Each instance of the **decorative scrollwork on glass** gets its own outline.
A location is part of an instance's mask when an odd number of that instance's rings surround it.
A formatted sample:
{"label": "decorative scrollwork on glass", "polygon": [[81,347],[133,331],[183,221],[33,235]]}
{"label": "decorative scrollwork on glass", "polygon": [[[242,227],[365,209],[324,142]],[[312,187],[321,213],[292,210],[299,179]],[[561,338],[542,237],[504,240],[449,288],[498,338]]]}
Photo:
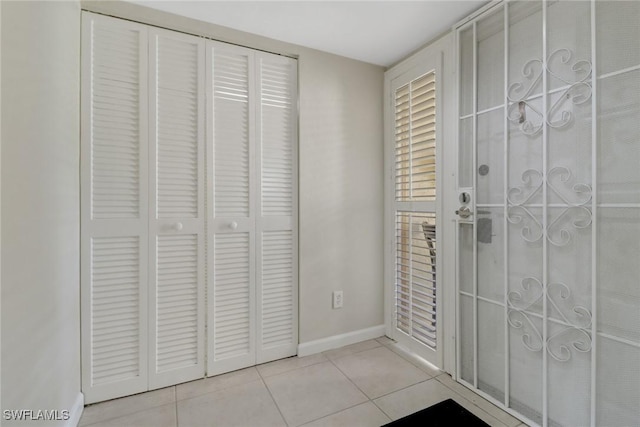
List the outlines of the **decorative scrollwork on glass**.
{"label": "decorative scrollwork on glass", "polygon": [[555,194],[568,206],[581,206],[586,204],[591,201],[592,195],[592,189],[589,184],[579,183],[574,184],[571,188],[571,195],[576,197],[576,201],[571,201],[563,192],[563,190],[555,185],[554,181],[559,180],[561,184],[565,184],[571,180],[572,174],[568,168],[564,167],[554,167],[548,171],[547,176],[548,174],[547,184],[549,189]]}
{"label": "decorative scrollwork on glass", "polygon": [[[529,169],[524,171],[521,178],[522,186],[510,188],[507,192],[507,200],[508,204],[507,219],[511,224],[522,225],[521,235],[524,240],[530,243],[537,242],[545,236],[552,245],[560,247],[567,245],[571,240],[572,233],[571,229],[577,230],[589,227],[592,222],[592,214],[590,209],[584,206],[592,200],[592,188],[589,184],[577,183],[569,186],[572,176],[571,171],[565,167],[555,167],[548,171],[546,178],[539,170]],[[534,198],[540,194],[545,184],[550,192],[556,195],[564,205],[558,215],[545,226],[532,211]]]}
{"label": "decorative scrollwork on glass", "polygon": [[[573,121],[572,108],[566,106],[568,102],[578,105],[588,102],[592,95],[592,87],[590,81],[592,70],[592,64],[585,60],[576,60],[572,62],[573,52],[565,47],[554,51],[547,57],[546,64],[540,59],[531,59],[524,64],[521,73],[523,81],[512,83],[507,89],[507,117],[511,122],[518,123],[522,133],[528,136],[535,136],[540,132],[545,123],[551,128],[561,129]],[[553,101],[545,115],[542,108],[538,107],[532,102],[535,97],[534,92],[539,85],[545,71],[552,77],[565,84],[564,89],[553,95]],[[573,78],[566,76],[570,74]]]}
{"label": "decorative scrollwork on glass", "polygon": [[[529,351],[536,352],[543,350],[546,341],[546,350],[551,357],[560,362],[568,362],[572,356],[572,350],[585,353],[592,350],[592,340],[590,332],[592,321],[592,314],[585,306],[570,304],[571,290],[566,284],[559,282],[548,284],[546,288],[541,281],[533,277],[522,278],[521,285],[522,291],[511,291],[508,295],[508,311],[507,316],[508,324],[513,328],[522,330],[522,343]],[[534,305],[542,301],[545,296],[550,306],[559,314],[560,320],[556,322],[561,325],[561,329],[545,339],[532,319],[534,314],[531,310]],[[565,307],[570,307],[568,313]]]}
{"label": "decorative scrollwork on glass", "polygon": [[534,243],[540,240],[544,236],[545,232],[541,223],[530,210],[523,206],[517,205],[513,206],[510,206],[507,211],[507,219],[511,224],[522,225],[521,236],[524,240],[530,243]]}

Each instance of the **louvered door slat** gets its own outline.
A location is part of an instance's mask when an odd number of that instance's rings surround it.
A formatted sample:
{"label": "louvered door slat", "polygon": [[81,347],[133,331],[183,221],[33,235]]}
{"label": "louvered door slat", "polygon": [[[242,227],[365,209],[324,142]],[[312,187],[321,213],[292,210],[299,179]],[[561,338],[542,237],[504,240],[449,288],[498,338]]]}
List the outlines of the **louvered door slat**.
{"label": "louvered door slat", "polygon": [[258,88],[260,102],[258,115],[259,129],[257,136],[259,151],[259,216],[257,221],[258,301],[258,364],[297,353],[297,203],[296,198],[297,152],[297,134],[295,110],[296,96],[296,61],[289,59],[260,53],[256,59]]}
{"label": "louvered door slat", "polygon": [[147,273],[146,269],[147,247],[146,235],[147,223],[147,89],[145,80],[147,63],[146,53],[147,31],[143,26],[91,14],[83,14],[82,77],[81,214],[81,245],[82,387],[86,404],[147,390]]}
{"label": "louvered door slat", "polygon": [[[120,380],[135,378],[139,375],[140,369],[139,351],[140,343],[140,314],[138,308],[140,303],[139,286],[140,276],[139,239],[135,237],[103,237],[92,239],[92,287],[93,295],[91,307],[93,321],[92,358],[92,384],[96,386],[113,381],[114,376]],[[120,285],[119,290],[108,293],[101,293],[100,290],[108,290],[114,285]],[[121,271],[113,284],[113,271]],[[113,350],[119,351],[117,357],[113,354]],[[108,284],[105,279],[111,279]]]}
{"label": "louvered door slat", "polygon": [[204,304],[205,270],[204,159],[204,43],[200,39],[154,28],[151,32],[150,49],[151,77],[150,81],[151,151],[150,159],[151,163],[150,244],[151,253],[149,265],[151,288],[151,351],[149,363],[151,368],[149,387],[154,389],[204,376]]}
{"label": "louvered door slat", "polygon": [[[98,219],[121,218],[138,218],[140,211],[140,105],[140,29],[136,27],[127,28],[123,26],[112,27],[105,25],[96,32],[96,27],[101,25],[95,22],[92,35],[91,58],[91,108],[94,119],[92,127],[93,133],[98,136],[104,134],[107,138],[94,138],[90,148],[95,153],[92,157],[92,169],[94,173],[92,182],[92,218]],[[110,185],[115,182],[128,184],[128,191]],[[119,121],[125,125],[126,132],[116,133],[119,127],[115,124]],[[118,90],[114,91],[112,86],[117,86]],[[115,139],[119,144],[112,144]]]}
{"label": "louvered door slat", "polygon": [[249,187],[250,181],[249,166],[249,54],[243,50],[214,48],[212,58],[214,133],[214,208],[216,217],[249,217],[250,199]]}
{"label": "louvered door slat", "polygon": [[208,91],[212,96],[209,103],[212,113],[209,124],[213,154],[213,199],[211,216],[213,248],[212,279],[209,284],[208,376],[255,365],[255,270],[254,203],[252,199],[255,175],[252,170],[254,163],[253,131],[254,125],[254,87],[252,65],[253,54],[250,50],[214,42],[208,42]]}

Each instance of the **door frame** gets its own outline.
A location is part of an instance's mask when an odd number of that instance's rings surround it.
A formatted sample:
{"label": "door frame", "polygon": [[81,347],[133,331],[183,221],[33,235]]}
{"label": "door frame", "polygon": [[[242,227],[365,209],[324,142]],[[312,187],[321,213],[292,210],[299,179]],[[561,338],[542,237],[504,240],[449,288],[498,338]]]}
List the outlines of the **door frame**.
{"label": "door frame", "polygon": [[[457,149],[455,111],[456,105],[455,55],[454,32],[449,32],[408,58],[386,71],[384,79],[384,314],[385,334],[392,337],[395,303],[395,215],[393,207],[394,187],[394,154],[393,99],[392,88],[394,80],[412,73],[422,74],[415,70],[428,71],[427,64],[433,61],[434,55],[439,55],[441,83],[437,101],[441,108],[437,126],[439,135],[436,143],[439,151],[436,167],[437,175],[437,184],[436,216],[440,226],[438,254],[441,274],[437,284],[436,294],[440,296],[437,307],[441,341],[438,345],[440,349],[440,368],[455,376],[456,360],[456,312],[455,297],[456,271],[455,218],[453,214],[456,207],[456,183]],[[415,348],[409,348],[414,352],[421,356]]]}

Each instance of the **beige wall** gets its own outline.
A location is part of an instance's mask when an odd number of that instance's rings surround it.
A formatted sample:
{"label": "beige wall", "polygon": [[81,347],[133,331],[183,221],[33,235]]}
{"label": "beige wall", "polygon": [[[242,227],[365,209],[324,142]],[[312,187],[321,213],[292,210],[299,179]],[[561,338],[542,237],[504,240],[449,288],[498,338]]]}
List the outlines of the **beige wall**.
{"label": "beige wall", "polygon": [[[2,372],[2,409],[47,409],[70,410],[80,396],[79,295],[79,92],[80,6],[78,2],[3,2],[1,22],[2,58],[1,86],[2,104],[1,226],[2,284],[1,306]],[[64,422],[52,423],[38,421],[38,425],[64,425]],[[25,425],[29,423],[11,423],[3,421],[2,425]]]}
{"label": "beige wall", "polygon": [[[383,124],[382,97],[384,68],[313,50],[123,2],[82,2],[83,7],[91,10],[259,49],[299,57],[300,133],[299,161],[300,239],[300,343],[306,342],[383,324],[383,148]],[[336,311],[331,309],[331,292],[337,289],[344,290],[344,308]]]}

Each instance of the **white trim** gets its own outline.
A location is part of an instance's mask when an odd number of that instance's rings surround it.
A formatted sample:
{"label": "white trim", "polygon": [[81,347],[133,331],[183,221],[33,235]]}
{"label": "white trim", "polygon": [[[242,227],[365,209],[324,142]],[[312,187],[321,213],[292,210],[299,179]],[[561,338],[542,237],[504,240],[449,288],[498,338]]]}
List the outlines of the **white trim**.
{"label": "white trim", "polygon": [[[453,110],[455,104],[452,97],[455,92],[453,53],[453,33],[448,33],[385,72],[384,88],[384,200],[384,318],[387,335],[400,341],[406,339],[402,334],[398,334],[394,324],[395,296],[395,215],[398,206],[395,200],[394,160],[393,91],[402,84],[409,82],[430,70],[435,69],[437,77],[436,81],[439,106],[436,113],[436,122],[441,123],[440,130],[436,135],[439,153],[436,159],[437,187],[437,197],[435,202],[403,202],[401,210],[434,212],[436,216],[439,247],[438,270],[443,272],[436,292],[441,296],[437,312],[437,325],[444,325],[437,330],[437,351],[430,356],[416,348],[412,349],[425,357],[429,357],[431,362],[455,373],[455,294],[446,291],[453,286],[446,286],[447,279],[451,284],[455,279],[455,265],[446,254],[455,249],[455,245],[448,246],[446,242],[453,238],[455,231],[455,224],[448,222],[446,212],[453,209],[456,196],[452,191],[455,186],[455,176],[446,173],[455,162],[454,154],[448,150],[455,150],[453,137],[456,131]],[[412,346],[407,342],[403,341],[406,346]]]}
{"label": "white trim", "polygon": [[69,410],[70,417],[65,424],[65,426],[70,427],[77,427],[80,421],[84,408],[84,394],[81,392],[79,392],[73,405]]}
{"label": "white trim", "polygon": [[349,332],[299,344],[298,347],[298,357],[302,357],[356,343],[363,341],[380,337],[385,335],[385,325],[383,324],[372,327]]}
{"label": "white trim", "polygon": [[482,15],[489,10],[501,4],[505,0],[492,0],[491,2],[478,9],[474,12],[469,15],[452,26],[452,31],[458,30],[462,30],[464,26],[478,17]]}

